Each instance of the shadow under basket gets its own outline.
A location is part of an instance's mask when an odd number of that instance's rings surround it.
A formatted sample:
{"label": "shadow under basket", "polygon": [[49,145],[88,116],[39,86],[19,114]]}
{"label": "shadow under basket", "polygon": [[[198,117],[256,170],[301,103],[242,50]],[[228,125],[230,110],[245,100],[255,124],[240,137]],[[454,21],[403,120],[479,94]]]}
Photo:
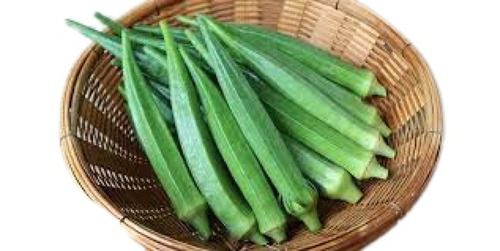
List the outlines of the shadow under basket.
{"label": "shadow under basket", "polygon": [[265,247],[257,247],[249,243],[229,239],[220,224],[214,223],[215,237],[209,242],[202,242],[186,224],[179,221],[169,206],[169,202],[138,144],[125,110],[124,102],[117,89],[121,79],[121,71],[111,64],[113,57],[95,45],[87,49],[76,63],[69,77],[64,95],[62,107],[61,144],[67,163],[79,184],[90,198],[105,207],[130,233],[132,237],[148,250],[247,250],[260,249],[289,250],[358,250],[387,231],[412,207],[432,175],[439,152],[442,139],[442,116],[439,94],[431,72],[423,59],[412,45],[389,25],[360,3],[352,0],[233,0],[193,0],[179,1],[158,0],[145,2],[125,15],[121,20],[127,26],[139,23],[155,23],[162,19],[168,19],[176,26],[175,15],[189,15],[201,12],[211,15],[222,21],[232,21],[263,25],[297,37],[331,52],[356,65],[368,68],[375,72],[379,80],[388,90],[388,97],[371,99],[394,132],[388,141],[398,152],[397,158],[391,160],[381,159],[381,163],[388,167],[391,175],[387,181],[364,181],[361,186],[365,196],[357,205],[350,205],[334,201],[319,201],[319,212],[325,228],[318,234],[309,233],[301,223],[291,221],[288,228],[289,240],[283,244]]}

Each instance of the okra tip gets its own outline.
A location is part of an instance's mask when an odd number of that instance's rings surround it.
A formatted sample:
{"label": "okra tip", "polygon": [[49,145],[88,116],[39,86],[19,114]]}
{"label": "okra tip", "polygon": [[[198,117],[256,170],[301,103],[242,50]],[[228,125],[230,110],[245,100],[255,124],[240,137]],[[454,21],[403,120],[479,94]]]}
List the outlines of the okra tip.
{"label": "okra tip", "polygon": [[99,12],[95,12],[94,15],[95,18],[100,19],[109,19],[108,17]]}
{"label": "okra tip", "polygon": [[127,30],[125,29],[124,28],[121,32],[122,42],[123,44],[127,44],[130,43],[129,35]]}
{"label": "okra tip", "polygon": [[374,150],[375,154],[389,158],[394,158],[396,154],[395,150],[390,147],[390,146],[386,144],[384,140],[380,137],[379,141],[377,145]]}
{"label": "okra tip", "polygon": [[306,226],[311,232],[316,233],[320,231],[322,227],[322,225],[319,219],[316,208],[312,208],[311,210],[302,215],[298,216],[298,217]]}
{"label": "okra tip", "polygon": [[377,77],[373,77],[373,80],[369,90],[367,96],[379,96],[386,97],[387,95],[387,91],[385,87],[379,84],[376,78]]}
{"label": "okra tip", "polygon": [[199,235],[201,239],[205,240],[209,239],[212,233],[208,218],[206,214],[206,211],[202,211],[192,216],[192,218],[188,220],[188,223],[196,230]]}
{"label": "okra tip", "polygon": [[346,182],[344,186],[339,195],[338,194],[338,199],[345,201],[349,203],[354,204],[356,203],[362,198],[363,194],[360,190],[354,183],[355,182]]}
{"label": "okra tip", "polygon": [[74,20],[70,19],[66,19],[65,21],[68,26],[74,28],[78,28],[83,27],[83,25]]}
{"label": "okra tip", "polygon": [[180,15],[176,17],[176,20],[183,24],[193,26],[197,26],[197,24],[196,20],[190,17],[184,16],[185,15]]}
{"label": "okra tip", "polygon": [[375,126],[378,131],[385,137],[387,137],[391,135],[392,131],[390,127],[379,117],[377,117],[375,122]]}
{"label": "okra tip", "polygon": [[248,239],[252,241],[254,243],[262,246],[267,244],[268,242],[268,240],[261,234],[257,231],[254,231],[248,235]]}
{"label": "okra tip", "polygon": [[280,243],[287,239],[287,235],[286,237],[285,225],[278,227],[267,232],[268,233],[263,233],[273,239],[276,243]]}
{"label": "okra tip", "polygon": [[218,25],[218,21],[217,21],[211,17],[204,14],[198,14],[197,17],[197,25],[201,25],[204,21],[205,22],[211,26]]}
{"label": "okra tip", "polygon": [[362,179],[366,179],[375,178],[385,180],[388,178],[389,174],[389,170],[379,164],[376,159],[374,157],[368,166],[362,178]]}

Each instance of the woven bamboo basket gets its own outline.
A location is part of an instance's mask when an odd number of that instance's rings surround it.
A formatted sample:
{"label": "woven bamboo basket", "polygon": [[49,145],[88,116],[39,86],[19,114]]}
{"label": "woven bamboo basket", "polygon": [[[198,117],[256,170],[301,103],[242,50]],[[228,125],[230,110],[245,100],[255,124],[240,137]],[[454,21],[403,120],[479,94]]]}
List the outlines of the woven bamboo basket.
{"label": "woven bamboo basket", "polygon": [[[297,37],[328,50],[357,65],[373,70],[382,84],[389,90],[388,98],[375,98],[369,101],[377,106],[394,132],[388,142],[397,149],[398,155],[394,160],[381,160],[390,170],[392,176],[385,182],[370,181],[361,184],[365,196],[360,203],[353,205],[331,201],[321,201],[318,208],[325,228],[318,234],[312,234],[297,222],[289,222],[289,241],[280,245],[265,247],[280,250],[358,250],[391,228],[413,205],[431,177],[440,149],[442,134],[442,116],[439,95],[432,75],[424,60],[410,43],[365,6],[353,0],[212,0],[158,0],[145,2],[125,15],[121,20],[126,26],[138,23],[154,23],[166,18],[175,24],[174,16],[181,14],[207,13],[223,21],[234,21],[263,25]],[[170,208],[169,203],[138,144],[134,137],[132,128],[124,109],[124,102],[116,89],[122,77],[120,70],[110,64],[113,57],[94,44],[85,51],[75,65],[68,80],[62,107],[61,145],[67,162],[78,183],[90,198],[105,207],[130,233],[132,237],[149,250],[251,250],[259,248],[250,244],[229,239],[219,224],[215,225],[216,236],[209,242],[200,241],[188,226],[177,220]]]}

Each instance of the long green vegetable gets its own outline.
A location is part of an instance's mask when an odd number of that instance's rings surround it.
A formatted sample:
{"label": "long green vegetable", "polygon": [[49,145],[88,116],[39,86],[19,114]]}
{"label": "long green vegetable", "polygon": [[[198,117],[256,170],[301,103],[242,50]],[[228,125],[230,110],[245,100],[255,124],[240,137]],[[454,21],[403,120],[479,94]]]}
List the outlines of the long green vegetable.
{"label": "long green vegetable", "polygon": [[361,179],[375,178],[386,179],[388,175],[388,171],[377,163],[374,154],[364,149],[321,121],[308,113],[303,109],[281,95],[273,91],[263,84],[257,84],[253,86],[258,90],[259,96],[266,105],[268,111],[281,131],[287,134],[316,151],[333,162],[344,168],[356,178]]}
{"label": "long green vegetable", "polygon": [[366,69],[358,68],[323,50],[295,38],[256,26],[248,25],[237,25],[237,29],[232,29],[243,39],[259,40],[263,42],[271,44],[276,49],[291,56],[319,72],[323,75],[357,94],[362,97],[373,95],[377,95],[386,96],[386,91],[384,87],[379,84],[374,74],[370,71]]}
{"label": "long green vegetable", "polygon": [[180,51],[195,83],[204,108],[209,127],[217,146],[223,157],[233,178],[234,178],[245,198],[249,203],[256,217],[261,232],[271,237],[278,243],[282,241],[286,238],[285,229],[286,223],[286,219],[261,168],[222,95],[215,85],[181,46]]}
{"label": "long green vegetable", "polygon": [[205,200],[201,195],[195,185],[187,169],[179,151],[158,109],[153,102],[152,94],[148,89],[144,79],[133,57],[131,45],[126,32],[123,33],[123,59],[125,87],[128,104],[132,119],[137,135],[150,162],[157,176],[169,197],[173,207],[178,217],[193,226],[204,239],[208,239],[211,233],[207,216],[207,205]]}
{"label": "long green vegetable", "polygon": [[368,126],[346,112],[337,104],[331,100],[316,88],[312,86],[303,78],[299,75],[288,69],[271,57],[243,40],[233,35],[222,26],[215,21],[209,18],[205,18],[210,27],[228,46],[232,48],[233,52],[245,59],[251,68],[254,70],[279,92],[299,105],[309,112],[352,140],[363,147],[378,154],[388,157],[394,157],[395,153],[384,141],[379,132],[373,128]]}
{"label": "long green vegetable", "polygon": [[385,136],[390,135],[391,131],[390,129],[383,121],[380,117],[376,108],[363,102],[358,96],[318,74],[315,70],[303,64],[294,58],[276,49],[268,43],[260,40],[253,41],[249,39],[246,39],[252,44],[281,63],[281,65],[302,76],[315,86],[344,109],[362,121],[375,128]]}
{"label": "long green vegetable", "polygon": [[235,63],[214,35],[208,29],[205,22],[201,19],[201,30],[210,55],[211,62],[224,95],[231,110],[251,147],[274,185],[278,191],[287,212],[299,218],[313,231],[318,231],[321,227],[316,210],[317,194],[314,188],[305,180],[277,130],[255,93]]}
{"label": "long green vegetable", "polygon": [[356,186],[348,172],[341,168],[329,162],[317,154],[290,137],[284,136],[288,146],[294,155],[296,160],[304,174],[311,180],[314,182],[319,189],[322,195],[330,199],[337,199],[352,203],[358,202],[362,198],[362,193]]}
{"label": "long green vegetable", "polygon": [[203,121],[195,88],[180,55],[176,44],[169,30],[167,23],[163,21],[160,23],[165,41],[165,49],[168,55],[167,62],[171,95],[171,101],[175,124],[179,140],[185,157],[194,179],[211,208],[233,237],[238,239],[246,237],[259,244],[266,244],[266,239],[258,233],[256,226],[256,220],[250,208],[224,168],[208,129]]}

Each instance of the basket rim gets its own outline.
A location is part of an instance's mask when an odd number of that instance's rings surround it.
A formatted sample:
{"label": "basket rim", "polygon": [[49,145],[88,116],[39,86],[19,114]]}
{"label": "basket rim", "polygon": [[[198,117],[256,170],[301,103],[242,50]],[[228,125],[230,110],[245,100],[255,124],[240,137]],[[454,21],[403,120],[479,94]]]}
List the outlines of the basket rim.
{"label": "basket rim", "polygon": [[[154,249],[160,247],[176,250],[206,250],[196,246],[180,241],[159,233],[123,215],[101,188],[95,186],[85,168],[88,164],[85,160],[81,147],[77,142],[76,136],[71,134],[72,120],[72,115],[70,107],[74,107],[75,102],[73,98],[78,87],[80,73],[84,70],[85,63],[98,55],[97,51],[102,49],[93,42],[81,55],[75,63],[67,79],[61,105],[60,136],[60,145],[67,165],[78,184],[89,198],[101,205],[114,216],[129,233],[135,241],[147,248]],[[402,40],[406,43],[401,53],[406,60],[406,54],[411,54],[418,62],[423,63],[419,67],[430,77],[429,81],[432,88],[431,94],[439,112],[437,118],[437,128],[433,133],[439,134],[435,156],[431,162],[432,166],[421,187],[417,188],[412,196],[405,197],[402,203],[396,204],[371,221],[335,239],[337,247],[347,250],[358,250],[387,232],[414,206],[425,190],[435,171],[440,158],[441,149],[443,144],[443,109],[440,92],[433,74],[426,61],[414,45],[407,40],[391,25],[380,17],[371,9],[355,0],[338,0],[336,9],[342,10],[342,5],[355,3],[360,7],[372,14],[377,21],[393,31]],[[173,4],[182,0],[148,0],[131,9],[119,20],[126,25],[134,23],[144,16],[157,12],[166,5]],[[333,240],[328,238],[325,242],[316,244],[313,248],[328,248],[324,246]],[[384,215],[388,217],[379,217]]]}

